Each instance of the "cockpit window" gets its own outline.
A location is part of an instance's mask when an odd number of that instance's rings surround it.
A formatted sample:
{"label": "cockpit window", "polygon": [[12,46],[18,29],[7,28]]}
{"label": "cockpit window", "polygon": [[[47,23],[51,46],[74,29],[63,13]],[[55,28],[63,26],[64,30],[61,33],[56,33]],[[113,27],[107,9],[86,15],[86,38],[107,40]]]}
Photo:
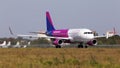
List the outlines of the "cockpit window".
{"label": "cockpit window", "polygon": [[87,34],[87,32],[84,32],[84,34]]}
{"label": "cockpit window", "polygon": [[93,32],[84,32],[84,34],[93,34]]}

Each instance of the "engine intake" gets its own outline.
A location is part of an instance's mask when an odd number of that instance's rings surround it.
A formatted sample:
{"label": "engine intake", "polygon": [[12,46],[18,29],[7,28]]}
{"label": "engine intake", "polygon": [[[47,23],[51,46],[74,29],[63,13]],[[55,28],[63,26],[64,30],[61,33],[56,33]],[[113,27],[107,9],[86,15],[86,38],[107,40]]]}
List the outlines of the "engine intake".
{"label": "engine intake", "polygon": [[95,40],[93,40],[86,43],[91,46],[96,45],[97,45],[97,41]]}
{"label": "engine intake", "polygon": [[53,40],[53,44],[56,45],[62,45],[63,41],[58,39],[57,38],[54,42]]}

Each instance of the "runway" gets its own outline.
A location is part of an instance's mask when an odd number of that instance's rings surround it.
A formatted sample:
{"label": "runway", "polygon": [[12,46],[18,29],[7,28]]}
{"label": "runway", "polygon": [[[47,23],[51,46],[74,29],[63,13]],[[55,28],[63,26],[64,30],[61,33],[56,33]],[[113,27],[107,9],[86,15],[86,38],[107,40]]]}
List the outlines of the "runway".
{"label": "runway", "polygon": [[[116,44],[118,45],[100,45],[92,46],[88,46],[88,48],[120,48],[120,44]],[[35,47],[44,48],[54,48],[54,46],[50,44],[35,44],[37,45],[32,45],[28,47],[34,47],[37,48]],[[76,44],[72,44],[72,45],[63,46],[62,48],[77,48],[77,45]]]}

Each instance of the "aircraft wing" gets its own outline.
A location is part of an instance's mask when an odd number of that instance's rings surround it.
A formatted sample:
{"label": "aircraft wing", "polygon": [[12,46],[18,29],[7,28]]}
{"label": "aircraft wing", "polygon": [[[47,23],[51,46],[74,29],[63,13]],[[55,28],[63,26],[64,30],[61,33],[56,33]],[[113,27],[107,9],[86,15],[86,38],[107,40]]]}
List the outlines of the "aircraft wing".
{"label": "aircraft wing", "polygon": [[40,34],[30,35],[26,35],[20,34],[16,36],[19,37],[24,37],[37,38],[44,38],[49,37],[45,34]]}
{"label": "aircraft wing", "polygon": [[20,34],[16,36],[19,37],[27,37],[34,38],[38,38],[38,36],[36,35],[26,35]]}
{"label": "aircraft wing", "polygon": [[46,31],[38,31],[34,32],[30,32],[28,33],[39,34],[46,34]]}
{"label": "aircraft wing", "polygon": [[19,37],[24,37],[37,38],[46,37],[46,32],[45,31],[41,31],[31,32],[30,33],[36,34],[34,35],[30,34],[32,35],[22,34],[15,34],[13,33],[11,28],[9,26],[9,31],[11,35]]}
{"label": "aircraft wing", "polygon": [[55,39],[61,39],[68,40],[72,40],[72,38],[70,37],[53,37],[49,36],[46,38]]}
{"label": "aircraft wing", "polygon": [[100,35],[102,36],[94,36],[94,38],[99,38],[106,37],[108,40],[108,37],[103,35],[104,36]]}
{"label": "aircraft wing", "polygon": [[95,38],[99,38],[106,37],[107,40],[108,38],[113,36],[116,35],[112,33],[112,34],[108,32],[107,31],[106,35],[96,36],[93,37]]}
{"label": "aircraft wing", "polygon": [[114,31],[108,31],[107,30],[106,35],[96,36],[93,38],[97,38],[106,37],[107,40],[108,38],[116,35],[116,31],[114,27],[113,30]]}

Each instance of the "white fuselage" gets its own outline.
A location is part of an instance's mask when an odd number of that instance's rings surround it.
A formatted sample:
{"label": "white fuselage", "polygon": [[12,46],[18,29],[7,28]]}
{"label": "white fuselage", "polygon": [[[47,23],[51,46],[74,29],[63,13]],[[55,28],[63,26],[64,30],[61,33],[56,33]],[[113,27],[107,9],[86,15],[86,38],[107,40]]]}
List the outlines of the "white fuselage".
{"label": "white fuselage", "polygon": [[70,41],[75,42],[86,42],[94,39],[94,35],[92,31],[88,29],[69,29],[68,32],[68,36],[72,38],[72,40]]}

